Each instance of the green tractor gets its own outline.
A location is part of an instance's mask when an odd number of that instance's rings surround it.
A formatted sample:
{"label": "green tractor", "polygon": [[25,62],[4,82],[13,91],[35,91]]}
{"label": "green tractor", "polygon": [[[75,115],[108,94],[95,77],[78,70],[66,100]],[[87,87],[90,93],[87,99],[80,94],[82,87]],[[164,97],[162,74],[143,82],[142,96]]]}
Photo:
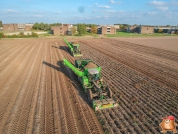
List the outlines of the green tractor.
{"label": "green tractor", "polygon": [[89,59],[83,59],[75,60],[75,66],[68,61],[69,60],[64,59],[63,62],[63,64],[71,69],[78,77],[78,79],[82,85],[83,88],[85,93],[87,94],[88,99],[92,104],[92,106],[95,111],[97,110],[109,108],[117,107],[118,105],[114,99],[112,97],[112,92],[109,88],[107,84],[103,81],[100,71],[101,71],[101,67],[100,67],[91,60]]}
{"label": "green tractor", "polygon": [[68,42],[65,38],[64,41],[68,46],[70,50],[70,53],[73,54],[71,55],[75,57],[78,56],[82,56],[80,48],[80,45],[73,42]]}

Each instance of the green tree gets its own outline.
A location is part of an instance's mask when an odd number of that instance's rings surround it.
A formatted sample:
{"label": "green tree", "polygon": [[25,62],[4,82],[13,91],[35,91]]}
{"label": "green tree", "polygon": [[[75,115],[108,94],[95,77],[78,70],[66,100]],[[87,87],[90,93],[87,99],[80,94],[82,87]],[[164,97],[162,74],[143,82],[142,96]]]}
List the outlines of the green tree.
{"label": "green tree", "polygon": [[38,25],[40,25],[40,30],[44,30],[44,23],[42,22]]}
{"label": "green tree", "polygon": [[59,23],[54,23],[49,25],[53,26],[61,26],[63,24]]}
{"label": "green tree", "polygon": [[50,30],[50,25],[46,23],[45,25],[44,23],[44,30]]}
{"label": "green tree", "polygon": [[77,30],[79,34],[79,35],[83,35],[86,34],[86,29],[85,24],[78,24],[77,26]]}
{"label": "green tree", "polygon": [[96,34],[97,32],[97,27],[93,25],[90,30],[90,31],[92,34]]}
{"label": "green tree", "polygon": [[33,26],[33,29],[37,29],[36,30],[40,29],[40,27],[39,23],[35,23]]}
{"label": "green tree", "polygon": [[4,37],[4,33],[0,33],[0,38],[3,38]]}
{"label": "green tree", "polygon": [[77,31],[76,27],[74,25],[71,30],[73,36],[74,35],[75,35]]}
{"label": "green tree", "polygon": [[2,22],[1,20],[0,23],[0,27],[3,27]]}
{"label": "green tree", "polygon": [[122,31],[124,29],[124,25],[120,24],[120,26],[119,26]]}
{"label": "green tree", "polygon": [[22,30],[20,33],[21,36],[24,36],[24,32]]}
{"label": "green tree", "polygon": [[38,34],[33,32],[32,33],[32,37],[38,37]]}

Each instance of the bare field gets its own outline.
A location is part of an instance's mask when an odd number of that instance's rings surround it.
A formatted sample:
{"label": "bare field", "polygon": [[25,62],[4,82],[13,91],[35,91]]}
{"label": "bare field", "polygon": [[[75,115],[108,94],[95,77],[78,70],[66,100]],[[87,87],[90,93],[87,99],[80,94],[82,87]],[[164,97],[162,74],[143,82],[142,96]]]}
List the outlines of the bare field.
{"label": "bare field", "polygon": [[[83,54],[83,58],[89,58],[93,60],[102,67],[102,73],[104,80],[108,82],[109,86],[113,92],[115,97],[120,107],[94,112],[91,108],[89,103],[76,76],[71,70],[66,68],[62,63],[62,58],[66,58],[73,63],[76,59],[70,55],[66,45],[62,39],[26,39],[0,40],[0,129],[0,133],[77,133],[83,134],[86,133],[113,133],[160,133],[159,124],[166,115],[174,115],[177,122],[178,116],[178,51],[175,51],[178,47],[175,42],[178,41],[176,38],[166,38],[150,39],[125,39],[115,38],[111,39],[107,38],[101,39],[74,39],[81,44],[81,49]],[[161,44],[157,46],[153,44]],[[174,49],[169,48],[174,47]]]}
{"label": "bare field", "polygon": [[159,48],[172,51],[178,52],[178,37],[150,37],[152,38],[146,37],[148,38],[119,38],[119,40],[124,41],[126,41],[132,43],[143,45],[151,47]]}

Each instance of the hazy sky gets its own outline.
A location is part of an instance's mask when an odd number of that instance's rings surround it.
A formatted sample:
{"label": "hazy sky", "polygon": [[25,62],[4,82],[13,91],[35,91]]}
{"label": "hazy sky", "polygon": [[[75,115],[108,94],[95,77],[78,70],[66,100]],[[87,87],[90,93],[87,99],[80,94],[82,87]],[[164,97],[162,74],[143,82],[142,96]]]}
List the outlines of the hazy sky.
{"label": "hazy sky", "polygon": [[0,19],[4,23],[33,23],[37,22],[52,23],[58,23],[56,22],[72,24],[79,23],[84,23],[107,24],[123,23],[132,24],[137,24],[160,25],[178,25],[178,0],[163,0],[159,1],[155,0],[1,0],[0,5]]}

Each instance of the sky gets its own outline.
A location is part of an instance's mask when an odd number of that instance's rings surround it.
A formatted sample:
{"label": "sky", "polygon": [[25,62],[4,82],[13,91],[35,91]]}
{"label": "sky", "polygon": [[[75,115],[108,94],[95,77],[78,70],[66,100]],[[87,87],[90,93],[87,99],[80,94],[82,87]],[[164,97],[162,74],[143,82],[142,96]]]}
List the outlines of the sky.
{"label": "sky", "polygon": [[178,26],[178,0],[159,0],[161,1],[153,0],[0,0],[0,20],[4,23],[2,24],[9,23],[36,23],[34,22],[42,23],[40,22],[47,23],[60,23],[75,24],[79,23],[96,24],[127,24],[134,25],[132,24],[153,25],[171,25]]}

